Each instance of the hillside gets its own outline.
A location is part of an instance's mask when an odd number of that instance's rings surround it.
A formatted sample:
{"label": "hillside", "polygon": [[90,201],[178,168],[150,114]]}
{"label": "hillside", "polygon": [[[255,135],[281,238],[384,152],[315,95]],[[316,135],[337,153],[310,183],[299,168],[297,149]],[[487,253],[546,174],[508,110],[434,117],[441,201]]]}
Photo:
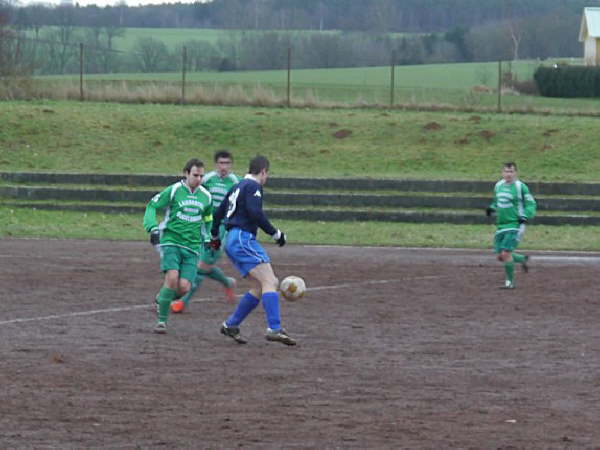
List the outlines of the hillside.
{"label": "hillside", "polygon": [[369,177],[486,180],[498,177],[501,163],[506,160],[518,161],[524,179],[542,181],[600,181],[600,148],[589,144],[600,140],[598,118],[528,115],[360,110],[334,110],[182,106],[170,105],[132,105],[101,103],[49,102],[4,102],[0,114],[0,123],[7,124],[0,132],[0,171],[39,171],[105,173],[178,173],[187,158],[197,156],[209,160],[214,150],[223,147],[230,148],[242,166],[253,154],[262,153],[272,158],[274,175],[301,176]]}

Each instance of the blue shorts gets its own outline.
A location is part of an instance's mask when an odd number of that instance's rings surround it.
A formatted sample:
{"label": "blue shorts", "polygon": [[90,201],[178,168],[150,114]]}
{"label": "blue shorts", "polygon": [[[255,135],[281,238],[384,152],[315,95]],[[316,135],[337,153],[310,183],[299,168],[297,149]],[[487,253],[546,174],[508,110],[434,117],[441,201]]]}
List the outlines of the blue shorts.
{"label": "blue shorts", "polygon": [[233,264],[243,277],[246,277],[253,268],[262,263],[270,263],[270,258],[258,242],[253,234],[238,228],[233,228],[227,232],[225,251]]}

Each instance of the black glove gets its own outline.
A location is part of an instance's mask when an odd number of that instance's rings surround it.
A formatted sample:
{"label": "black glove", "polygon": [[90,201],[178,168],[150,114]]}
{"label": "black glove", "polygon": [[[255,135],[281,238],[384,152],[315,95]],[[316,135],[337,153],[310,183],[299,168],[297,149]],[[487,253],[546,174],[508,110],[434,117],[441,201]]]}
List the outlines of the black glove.
{"label": "black glove", "polygon": [[152,246],[155,246],[160,244],[160,231],[159,229],[155,229],[150,232],[150,242]]}
{"label": "black glove", "polygon": [[526,224],[528,223],[528,219],[525,217],[520,217],[519,220],[519,224]]}
{"label": "black glove", "polygon": [[214,250],[219,250],[221,246],[221,240],[217,237],[212,237],[210,242],[208,244],[209,247]]}
{"label": "black glove", "polygon": [[283,247],[286,243],[286,237],[284,233],[279,230],[278,229],[276,233],[272,235],[272,237],[279,247]]}
{"label": "black glove", "polygon": [[490,217],[495,211],[493,208],[489,207],[487,208],[486,209],[486,216]]}

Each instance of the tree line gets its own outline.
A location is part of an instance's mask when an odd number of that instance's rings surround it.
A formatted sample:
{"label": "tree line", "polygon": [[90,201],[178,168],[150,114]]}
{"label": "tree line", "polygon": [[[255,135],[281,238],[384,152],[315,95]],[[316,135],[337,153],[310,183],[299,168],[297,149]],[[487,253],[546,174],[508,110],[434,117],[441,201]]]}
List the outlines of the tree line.
{"label": "tree line", "polygon": [[[302,0],[216,0],[206,3],[128,7],[124,4],[108,7],[63,5],[51,7],[38,4],[15,8],[0,0],[0,66],[25,73],[44,74],[74,73],[79,71],[79,44],[85,47],[84,69],[86,73],[133,72],[153,72],[181,70],[183,46],[187,49],[187,70],[230,70],[281,69],[287,66],[287,48],[293,48],[293,68],[308,68],[376,66],[391,64],[393,54],[395,64],[412,64],[501,60],[581,56],[582,50],[578,35],[582,9],[572,6],[580,0],[561,1],[555,0],[527,0],[527,8],[511,0],[478,2],[469,0],[366,0],[359,2],[344,0]],[[158,38],[143,38],[136,41],[131,52],[121,52],[114,49],[114,40],[125,35],[127,26],[136,26],[129,15],[144,10],[154,11],[153,16],[170,17],[157,11],[177,13],[183,10],[195,11],[196,18],[203,17],[207,24],[235,28],[244,24],[232,25],[235,17],[254,17],[253,25],[244,31],[232,31],[214,43],[190,39],[171,50]],[[451,27],[443,31],[400,34],[380,31],[381,27],[355,32],[339,30],[327,31],[327,12],[344,6],[358,15],[360,5],[363,18],[370,14],[396,13],[401,5],[416,14],[418,4],[423,27],[449,5],[466,8],[470,5],[480,13],[454,11],[452,23],[438,18],[435,27],[441,29],[447,24]],[[295,31],[291,25],[284,30],[261,30],[267,13],[256,16],[267,4],[275,8],[270,14],[271,19],[279,17],[307,17],[299,11],[315,13],[307,5],[323,9],[320,30]],[[482,21],[465,26],[476,15]],[[238,16],[232,12],[234,7],[241,8]],[[535,14],[529,14],[534,6],[539,6]],[[292,6],[299,10],[294,14],[290,13]],[[370,3],[374,9],[365,8]],[[509,13],[506,5],[512,5]]]}
{"label": "tree line", "polygon": [[[136,6],[127,6],[124,1],[113,6],[99,7],[95,5],[80,6],[75,2],[72,18],[76,26],[95,26],[100,22],[110,22],[121,27],[208,28],[271,30],[277,29],[328,30],[422,33],[444,32],[459,27],[468,29],[487,24],[553,14],[580,15],[584,6],[600,5],[598,0],[404,0],[213,0],[208,2],[184,3]],[[53,7],[40,2],[22,6],[10,6],[12,23],[16,26],[34,27],[48,25],[59,25],[63,19],[60,7]],[[3,0],[6,6],[9,0]]]}

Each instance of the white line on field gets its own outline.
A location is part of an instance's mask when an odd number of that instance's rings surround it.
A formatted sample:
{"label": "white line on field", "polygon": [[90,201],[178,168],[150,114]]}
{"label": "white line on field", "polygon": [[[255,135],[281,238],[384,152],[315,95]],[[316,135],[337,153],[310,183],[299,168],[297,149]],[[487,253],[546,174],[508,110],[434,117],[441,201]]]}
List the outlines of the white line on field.
{"label": "white line on field", "polygon": [[[385,284],[397,282],[404,282],[408,279],[397,278],[399,279],[387,280],[374,280],[361,282],[340,284],[328,286],[323,286],[311,288],[307,288],[307,291],[315,291],[331,289],[335,289],[367,285],[376,284]],[[408,280],[436,279],[443,278],[447,278],[450,276],[443,276],[433,275],[431,276],[413,277]]]}
{"label": "white line on field", "polygon": [[[0,325],[36,321],[40,321],[66,318],[70,317],[83,316],[106,313],[128,311],[138,309],[151,308],[151,303],[140,305],[141,304],[124,307],[110,308],[105,309],[75,312],[63,314],[45,316],[29,318],[22,318],[9,320],[0,322]],[[206,302],[213,299],[208,298],[203,298],[196,300],[193,302]]]}
{"label": "white line on field", "polygon": [[[127,311],[138,309],[151,308],[151,303],[132,305],[129,306],[77,312],[37,317],[12,319],[4,321],[0,321],[0,325],[38,321],[43,321],[73,317]],[[348,283],[326,286],[307,288],[307,291],[315,291],[331,289],[338,289],[365,285],[378,284],[385,284],[397,282],[404,282],[408,280],[400,278],[391,280],[375,280],[352,283]],[[445,278],[442,276],[425,276],[410,278],[412,280],[440,278]],[[208,302],[214,300],[211,298],[201,298],[193,301],[196,302]]]}

